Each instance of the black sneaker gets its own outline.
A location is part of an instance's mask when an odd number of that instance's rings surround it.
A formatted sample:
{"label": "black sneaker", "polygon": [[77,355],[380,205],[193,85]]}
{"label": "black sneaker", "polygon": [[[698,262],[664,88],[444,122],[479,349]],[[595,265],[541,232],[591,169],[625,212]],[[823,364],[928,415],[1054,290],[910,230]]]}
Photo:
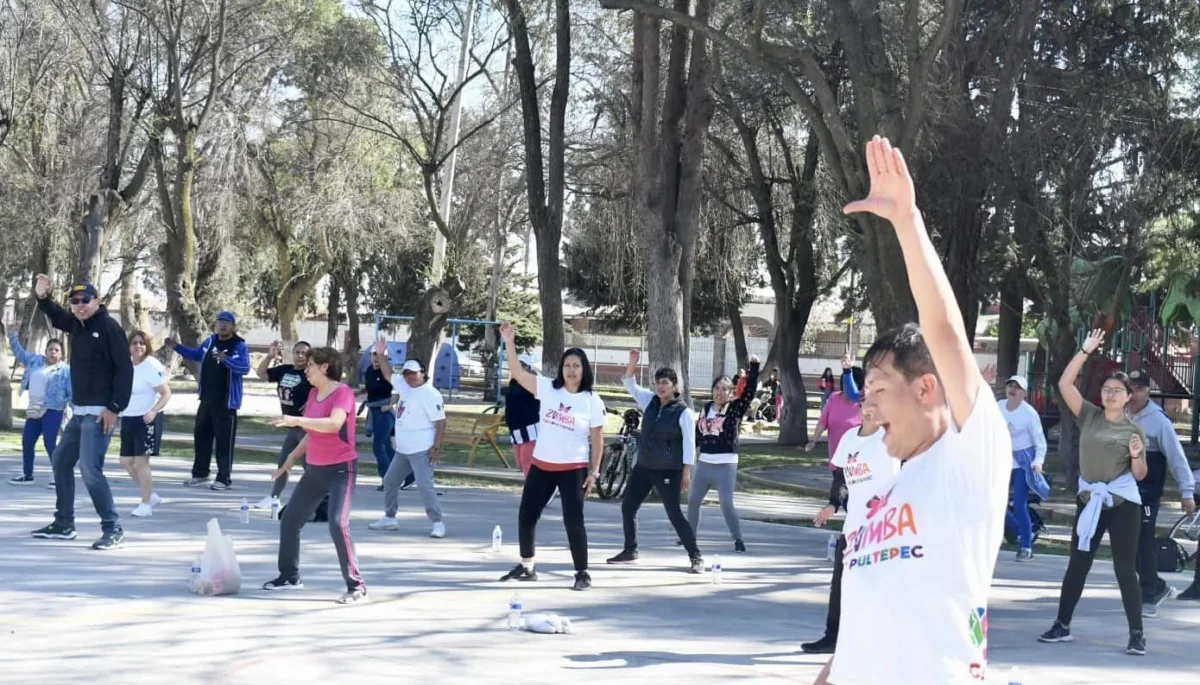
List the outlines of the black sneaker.
{"label": "black sneaker", "polygon": [[734,548],[735,552],[742,553],[746,552],[746,547],[744,543],[741,539],[735,540]]}
{"label": "black sneaker", "polygon": [[837,639],[826,635],[817,641],[800,644],[801,649],[804,653],[813,654],[833,654],[836,649]]}
{"label": "black sneaker", "polygon": [[1130,631],[1130,635],[1126,651],[1128,655],[1145,656],[1146,652],[1146,644],[1143,630]]}
{"label": "black sneaker", "polygon": [[518,563],[513,569],[499,579],[501,581],[515,580],[528,582],[529,581],[536,581],[538,577],[535,569],[527,568],[523,563]]}
{"label": "black sneaker", "polygon": [[231,489],[231,483],[229,483],[218,481],[214,481],[210,486],[210,490],[217,491],[223,491]]}
{"label": "black sneaker", "polygon": [[681,540],[677,540],[675,544],[677,545],[675,546],[681,546],[683,545],[683,541]]}
{"label": "black sneaker", "polygon": [[124,540],[124,535],[122,530],[118,528],[112,531],[104,533],[101,537],[94,542],[91,547],[94,550],[112,550],[123,546]]}
{"label": "black sneaker", "polygon": [[35,484],[33,476],[20,475],[9,479],[8,484],[16,486],[26,486]]}
{"label": "black sneaker", "polygon": [[1060,622],[1056,620],[1051,629],[1038,637],[1038,642],[1049,643],[1069,642],[1073,640],[1068,626],[1064,626]]}
{"label": "black sneaker", "polygon": [[1200,601],[1200,588],[1195,584],[1194,583],[1177,596],[1178,600]]}
{"label": "black sneaker", "polygon": [[587,571],[580,571],[575,574],[575,581],[572,589],[576,591],[584,591],[590,589],[592,586],[591,578]]}
{"label": "black sneaker", "polygon": [[77,532],[73,526],[65,525],[55,522],[43,528],[31,532],[31,536],[40,539],[73,540],[77,538]]}
{"label": "black sneaker", "polygon": [[381,484],[376,489],[376,491],[381,492],[385,491],[385,486]]}
{"label": "black sneaker", "polygon": [[702,574],[705,568],[705,564],[702,556],[690,557],[690,562],[689,573],[694,574]]}
{"label": "black sneaker", "polygon": [[624,550],[615,556],[608,559],[607,564],[626,564],[635,563],[638,558],[638,554],[637,550]]}
{"label": "black sneaker", "polygon": [[270,591],[292,591],[304,589],[304,585],[300,578],[285,579],[282,577],[278,577],[263,584],[262,589]]}

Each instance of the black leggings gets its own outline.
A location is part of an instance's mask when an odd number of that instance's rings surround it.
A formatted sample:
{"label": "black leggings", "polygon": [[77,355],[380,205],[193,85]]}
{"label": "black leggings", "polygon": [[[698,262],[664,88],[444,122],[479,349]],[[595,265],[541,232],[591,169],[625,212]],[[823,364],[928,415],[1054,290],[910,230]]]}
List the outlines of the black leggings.
{"label": "black leggings", "polygon": [[844,555],[847,543],[844,535],[839,535],[836,543],[834,564],[828,605],[826,631],[825,636],[836,641],[840,630],[840,615],[841,595]]}
{"label": "black leggings", "polygon": [[583,489],[586,482],[588,470],[585,466],[567,471],[546,471],[533,464],[525,480],[519,511],[518,528],[521,559],[533,559],[535,555],[535,542],[536,526],[543,512],[557,488],[560,496],[564,524],[575,569],[578,573],[588,569],[588,549],[583,509],[584,499]]}
{"label": "black leggings", "polygon": [[622,503],[622,510],[624,533],[624,549],[628,551],[636,551],[638,547],[637,532],[637,512],[652,488],[658,493],[663,502],[664,508],[676,532],[688,553],[690,558],[696,558],[700,556],[694,532],[683,513],[681,507],[682,470],[669,470],[649,469],[637,463],[632,471]]}
{"label": "black leggings", "polygon": [[[1064,626],[1069,626],[1076,606],[1080,598],[1097,549],[1106,529],[1109,535],[1115,573],[1130,631],[1139,631],[1143,629],[1142,616],[1142,598],[1136,566],[1141,519],[1141,508],[1138,504],[1126,501],[1112,508],[1102,510],[1096,530],[1088,552],[1078,550],[1078,537],[1073,526],[1069,564],[1063,580],[1057,620]],[[1077,500],[1076,527],[1084,505],[1081,500]]]}

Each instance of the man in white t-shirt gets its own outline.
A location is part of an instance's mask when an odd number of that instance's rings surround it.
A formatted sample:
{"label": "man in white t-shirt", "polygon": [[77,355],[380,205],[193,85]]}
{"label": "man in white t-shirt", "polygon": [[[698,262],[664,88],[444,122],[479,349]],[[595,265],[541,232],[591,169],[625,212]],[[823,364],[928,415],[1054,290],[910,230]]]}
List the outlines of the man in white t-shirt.
{"label": "man in white t-shirt", "polygon": [[[835,467],[834,486],[831,490],[829,504],[819,512],[815,519],[815,525],[822,526],[829,520],[840,506],[847,508],[853,504],[866,502],[873,496],[881,483],[887,483],[900,471],[900,461],[889,456],[883,444],[884,431],[880,428],[871,411],[864,411],[861,418],[862,424],[842,437],[830,462]],[[821,639],[800,645],[803,652],[817,654],[834,654],[840,632],[841,598],[844,553],[846,548],[846,537],[839,534],[835,550],[834,567],[830,590],[825,634]],[[846,498],[840,497],[843,486],[846,492]]]}
{"label": "man in white t-shirt", "polygon": [[863,409],[872,412],[886,431],[883,442],[889,453],[905,462],[902,470],[866,501],[852,503],[847,515],[842,617],[836,653],[816,682],[838,685],[952,685],[982,681],[986,675],[988,595],[1003,531],[1011,458],[1008,429],[977,366],[953,292],[915,204],[913,184],[903,157],[888,141],[877,136],[866,147],[871,186],[868,198],[847,205],[846,213],[868,212],[891,221],[904,258],[920,325],[910,324],[881,335],[864,357],[867,391]]}
{"label": "man in white t-shirt", "polygon": [[394,530],[399,528],[395,518],[398,507],[400,487],[409,473],[413,474],[428,517],[432,523],[430,537],[443,538],[446,532],[434,482],[434,470],[446,425],[446,416],[441,393],[427,381],[424,367],[419,360],[409,359],[402,367],[403,382],[394,384],[395,393],[392,399],[397,400],[394,442],[396,454],[383,480],[385,499],[385,516],[367,527],[373,530]]}

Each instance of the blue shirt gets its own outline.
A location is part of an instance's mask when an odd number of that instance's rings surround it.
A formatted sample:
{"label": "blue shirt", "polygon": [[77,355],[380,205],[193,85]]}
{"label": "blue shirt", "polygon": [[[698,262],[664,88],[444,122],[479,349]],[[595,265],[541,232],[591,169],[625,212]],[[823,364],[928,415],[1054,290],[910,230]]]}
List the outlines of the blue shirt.
{"label": "blue shirt", "polygon": [[[45,395],[43,401],[46,408],[61,411],[71,402],[72,396],[70,376],[70,366],[64,362],[59,363],[45,369],[48,379]],[[26,367],[19,390],[19,394],[27,390],[33,373],[47,366],[45,355],[28,352],[22,347],[16,334],[10,331],[8,339],[16,361]]]}

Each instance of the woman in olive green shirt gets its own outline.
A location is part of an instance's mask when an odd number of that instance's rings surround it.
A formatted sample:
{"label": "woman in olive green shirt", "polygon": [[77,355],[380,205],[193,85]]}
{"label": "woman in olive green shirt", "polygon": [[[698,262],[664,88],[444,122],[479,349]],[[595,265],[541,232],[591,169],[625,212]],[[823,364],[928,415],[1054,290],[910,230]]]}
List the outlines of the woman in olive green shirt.
{"label": "woman in olive green shirt", "polygon": [[1132,394],[1125,373],[1116,372],[1104,381],[1102,389],[1102,408],[1085,400],[1074,384],[1087,358],[1103,343],[1104,331],[1094,330],[1059,379],[1059,389],[1065,404],[1076,417],[1080,433],[1080,478],[1076,520],[1069,563],[1063,580],[1057,619],[1051,629],[1039,637],[1039,641],[1053,643],[1071,641],[1070,624],[1073,613],[1080,598],[1100,540],[1107,529],[1109,535],[1114,567],[1129,628],[1128,655],[1145,655],[1145,643],[1141,613],[1142,601],[1136,566],[1141,516],[1137,481],[1147,476],[1143,430],[1125,414],[1125,407]]}

